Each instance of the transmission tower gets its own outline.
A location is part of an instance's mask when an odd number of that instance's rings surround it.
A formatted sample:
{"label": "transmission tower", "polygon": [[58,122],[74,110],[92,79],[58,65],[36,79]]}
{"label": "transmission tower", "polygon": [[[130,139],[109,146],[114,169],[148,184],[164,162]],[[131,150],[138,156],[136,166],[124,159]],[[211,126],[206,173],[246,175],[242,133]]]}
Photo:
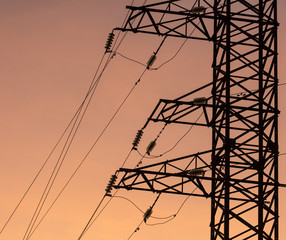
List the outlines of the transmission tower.
{"label": "transmission tower", "polygon": [[[277,0],[206,0],[196,1],[194,6],[190,9],[184,7],[184,1],[176,0],[169,0],[143,6],[127,6],[130,14],[125,26],[119,30],[170,37],[188,38],[211,42],[213,46],[213,81],[204,86],[174,100],[160,100],[144,127],[150,122],[163,122],[167,124],[182,124],[195,125],[212,128],[212,145],[209,150],[149,165],[142,166],[132,169],[122,168],[117,171],[122,174],[116,188],[132,189],[164,193],[191,195],[211,198],[211,220],[210,224],[211,240],[220,239],[273,239],[278,240],[278,188],[283,185],[278,183],[278,116],[277,87],[278,83],[277,60]],[[191,116],[199,111],[203,111],[203,117],[198,121],[193,121]],[[202,97],[200,93],[209,91],[209,97]],[[191,193],[195,185],[199,189],[199,193]],[[191,34],[193,29],[197,30]]]}

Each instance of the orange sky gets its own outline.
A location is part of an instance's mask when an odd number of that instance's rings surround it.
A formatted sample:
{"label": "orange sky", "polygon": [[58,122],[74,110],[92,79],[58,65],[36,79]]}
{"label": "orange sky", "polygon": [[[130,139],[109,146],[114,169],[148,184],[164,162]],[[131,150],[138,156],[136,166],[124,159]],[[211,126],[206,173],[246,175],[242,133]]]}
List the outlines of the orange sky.
{"label": "orange sky", "polygon": [[[130,1],[68,0],[55,1],[35,0],[0,0],[1,53],[0,64],[0,104],[1,108],[0,141],[1,166],[0,171],[0,229],[4,224],[82,101],[104,50],[107,35],[113,28],[121,25],[126,13],[125,5]],[[66,240],[77,239],[101,198],[110,177],[121,165],[129,151],[137,130],[141,128],[160,98],[173,99],[211,81],[212,73],[211,67],[212,47],[209,43],[189,40],[177,58],[160,70],[147,72],[137,87],[59,200],[32,237],[31,239],[44,240],[57,239]],[[104,74],[80,129],[47,201],[46,209],[60,190],[89,149],[121,102],[137,80],[144,68],[117,55],[113,59]],[[143,225],[133,238],[138,240],[155,239],[199,239],[209,239],[210,207],[210,200],[191,197],[178,216],[172,221],[164,225],[152,226]],[[142,214],[127,201],[115,198],[87,233],[83,239],[127,239],[142,219]],[[17,240],[22,239],[56,158],[53,157],[8,226],[0,236],[0,240]],[[159,45],[161,38],[154,36],[129,34],[118,51],[145,64],[152,53]],[[179,146],[167,156],[168,159],[204,150],[210,147],[210,129],[194,128]],[[280,0],[278,10],[280,26],[279,31],[279,78],[281,83],[286,83],[286,70],[284,66],[286,53],[286,34],[284,30],[286,25],[286,2]],[[154,216],[164,217],[175,213],[186,197],[165,195],[159,201],[154,210]],[[188,126],[175,126],[164,132],[154,152],[158,154],[167,150],[186,132]],[[279,98],[281,114],[279,120],[279,144],[281,153],[286,153],[286,114],[286,86],[280,86]],[[152,193],[127,191],[121,190],[118,195],[130,198],[144,211],[152,204],[156,196]],[[183,41],[182,39],[168,39],[159,54],[155,66],[169,59],[177,50]],[[286,189],[280,188],[280,240],[286,235]],[[161,126],[151,124],[145,134],[140,147],[143,153],[147,144],[157,136]],[[286,155],[280,157],[280,183],[286,183]],[[140,158],[134,151],[129,160],[127,167],[134,167]]]}

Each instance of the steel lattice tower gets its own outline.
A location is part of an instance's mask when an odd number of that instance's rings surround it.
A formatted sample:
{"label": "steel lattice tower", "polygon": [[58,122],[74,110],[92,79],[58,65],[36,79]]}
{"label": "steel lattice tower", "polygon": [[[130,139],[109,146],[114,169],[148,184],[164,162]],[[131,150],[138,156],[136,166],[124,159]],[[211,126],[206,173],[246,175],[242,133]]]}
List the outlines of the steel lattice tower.
{"label": "steel lattice tower", "polygon": [[[196,5],[191,9],[184,8],[181,0],[171,0],[138,7],[126,7],[130,10],[130,15],[125,26],[119,30],[137,33],[154,34],[161,36],[188,38],[210,41],[213,45],[213,81],[206,85],[174,100],[161,100],[149,118],[145,126],[151,121],[172,124],[186,124],[211,127],[212,131],[212,145],[210,149],[202,152],[132,169],[121,168],[118,172],[123,174],[115,188],[133,189],[157,192],[201,196],[211,198],[211,240],[220,239],[278,239],[278,189],[280,185],[278,181],[278,117],[279,113],[277,98],[278,75],[277,70],[277,0],[206,0],[196,1]],[[193,100],[201,92],[209,89],[210,97],[199,103]],[[191,120],[190,116],[199,110],[203,110],[203,120],[196,122]],[[199,187],[200,193],[195,194],[191,192],[193,186]],[[199,174],[207,170],[210,174]],[[195,27],[196,33],[190,34]]]}

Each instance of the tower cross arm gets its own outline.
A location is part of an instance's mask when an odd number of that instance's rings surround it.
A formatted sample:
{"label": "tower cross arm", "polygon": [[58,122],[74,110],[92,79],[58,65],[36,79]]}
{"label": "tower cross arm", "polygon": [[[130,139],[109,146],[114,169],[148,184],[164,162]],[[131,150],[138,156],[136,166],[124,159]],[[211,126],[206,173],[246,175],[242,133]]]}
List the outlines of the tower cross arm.
{"label": "tower cross arm", "polygon": [[[197,103],[193,101],[185,101],[171,100],[161,99],[148,119],[145,126],[151,121],[156,122],[175,123],[191,125],[204,126],[210,127],[211,111],[212,104],[207,104],[205,99],[201,99],[206,102]],[[191,112],[193,116],[197,116],[195,120],[190,119]],[[198,113],[202,114],[197,117]],[[201,116],[203,116],[202,120]]]}
{"label": "tower cross arm", "polygon": [[[212,41],[212,36],[211,32],[213,28],[213,20],[214,18],[212,10],[207,13],[206,8],[199,6],[194,7],[190,10],[177,3],[179,0],[171,0],[142,6],[127,6],[126,8],[130,10],[130,14],[124,26],[120,28],[116,28],[117,30],[126,31],[131,31],[135,33],[144,33],[153,34],[161,36],[167,36],[205,40]],[[195,29],[197,33],[194,33]]]}
{"label": "tower cross arm", "polygon": [[[119,183],[114,186],[116,189],[123,188],[127,190],[138,190],[149,191],[155,193],[164,193],[185,195],[189,195],[210,198],[210,182],[211,178],[200,175],[195,174],[188,171],[184,171],[175,173],[167,172],[158,172],[149,170],[137,169],[133,169],[123,168],[118,170],[118,174],[123,173],[123,177],[120,179]],[[198,190],[194,194],[194,188]],[[202,180],[210,180],[206,182]]]}

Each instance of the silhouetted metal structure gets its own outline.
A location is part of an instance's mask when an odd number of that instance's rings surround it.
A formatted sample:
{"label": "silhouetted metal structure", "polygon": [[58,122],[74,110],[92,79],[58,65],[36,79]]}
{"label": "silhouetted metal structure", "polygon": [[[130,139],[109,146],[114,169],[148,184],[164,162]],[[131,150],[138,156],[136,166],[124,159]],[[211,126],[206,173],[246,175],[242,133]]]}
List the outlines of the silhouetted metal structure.
{"label": "silhouetted metal structure", "polygon": [[[197,1],[191,10],[183,6],[187,1],[171,0],[138,7],[129,5],[130,15],[125,26],[119,30],[170,37],[189,38],[210,41],[213,45],[213,82],[174,100],[161,100],[149,118],[145,126],[151,121],[172,124],[193,124],[212,128],[212,145],[210,150],[132,169],[121,168],[119,172],[123,174],[115,188],[134,189],[164,193],[181,194],[207,197],[211,198],[211,240],[220,239],[278,239],[278,189],[280,185],[278,181],[278,119],[277,86],[278,82],[277,67],[277,0],[205,0]],[[200,92],[208,90],[211,96],[202,101],[195,101],[194,97],[201,97]],[[203,118],[196,122],[192,120],[191,115],[203,109]],[[195,194],[191,191],[195,185],[201,191]],[[197,30],[192,33],[193,28]]]}

